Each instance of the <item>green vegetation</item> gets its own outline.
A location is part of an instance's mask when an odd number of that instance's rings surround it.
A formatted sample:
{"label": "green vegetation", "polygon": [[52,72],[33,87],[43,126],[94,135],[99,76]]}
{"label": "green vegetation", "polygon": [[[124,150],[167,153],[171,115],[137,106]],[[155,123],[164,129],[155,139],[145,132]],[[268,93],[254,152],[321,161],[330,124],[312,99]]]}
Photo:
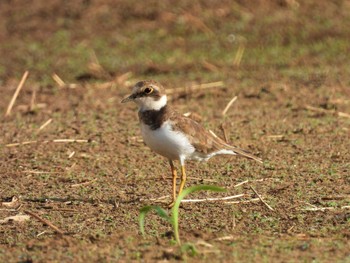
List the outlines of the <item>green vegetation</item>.
{"label": "green vegetation", "polygon": [[180,195],[178,196],[172,209],[171,210],[171,218],[165,210],[158,206],[147,206],[143,207],[140,211],[139,220],[140,230],[143,235],[145,235],[144,227],[144,223],[146,214],[153,210],[162,218],[164,219],[172,225],[175,237],[176,243],[181,244],[180,240],[179,231],[179,208],[182,200],[188,195],[194,192],[201,191],[208,191],[221,192],[225,191],[224,189],[216,186],[204,185],[197,185],[199,186],[194,186],[184,189]]}

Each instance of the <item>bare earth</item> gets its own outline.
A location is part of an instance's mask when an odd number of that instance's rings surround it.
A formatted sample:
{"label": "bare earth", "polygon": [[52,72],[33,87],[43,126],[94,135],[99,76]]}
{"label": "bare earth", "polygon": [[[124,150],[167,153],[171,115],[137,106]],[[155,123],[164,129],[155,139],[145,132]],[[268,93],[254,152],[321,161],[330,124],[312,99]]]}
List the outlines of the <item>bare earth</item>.
{"label": "bare earth", "polygon": [[[349,71],[350,33],[349,1],[305,1],[258,1],[254,4],[243,1],[180,1],[174,6],[168,1],[143,4],[138,1],[73,1],[68,5],[57,1],[35,1],[29,3],[2,1],[0,7],[0,176],[0,262],[69,262],[163,261],[278,262],[350,262],[350,84]],[[200,192],[186,197],[191,199],[228,196],[245,194],[232,204],[221,201],[182,204],[180,211],[180,233],[182,245],[176,245],[171,226],[153,212],[146,217],[146,237],[140,234],[138,220],[139,210],[146,205],[159,205],[166,209],[171,194],[171,176],[167,161],[153,153],[143,144],[139,129],[135,104],[119,104],[135,82],[142,79],[155,79],[174,91],[170,96],[170,103],[181,113],[191,112],[193,117],[222,138],[263,158],[264,165],[243,158],[217,157],[206,163],[188,163],[188,186],[204,184],[220,186],[226,189],[225,193]],[[19,95],[9,116],[4,116],[10,101],[25,69],[29,71],[29,77]],[[51,227],[32,216],[23,222],[1,221],[10,216],[25,215],[28,210],[57,227],[65,235],[60,235]],[[60,87],[51,77],[55,72],[66,83]],[[217,82],[212,88],[193,89],[198,84]],[[222,111],[234,96],[238,97],[223,117]],[[259,200],[252,187],[273,210]],[[59,139],[74,139],[83,141],[53,141]]]}

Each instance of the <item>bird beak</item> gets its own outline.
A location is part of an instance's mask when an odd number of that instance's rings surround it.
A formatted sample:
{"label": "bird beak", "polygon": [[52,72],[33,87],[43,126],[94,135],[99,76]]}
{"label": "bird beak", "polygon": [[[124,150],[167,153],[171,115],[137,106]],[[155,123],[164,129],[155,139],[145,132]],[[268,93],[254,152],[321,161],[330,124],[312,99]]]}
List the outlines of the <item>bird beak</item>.
{"label": "bird beak", "polygon": [[133,101],[135,98],[134,94],[132,94],[130,95],[122,100],[121,99],[121,103],[125,103],[131,101]]}

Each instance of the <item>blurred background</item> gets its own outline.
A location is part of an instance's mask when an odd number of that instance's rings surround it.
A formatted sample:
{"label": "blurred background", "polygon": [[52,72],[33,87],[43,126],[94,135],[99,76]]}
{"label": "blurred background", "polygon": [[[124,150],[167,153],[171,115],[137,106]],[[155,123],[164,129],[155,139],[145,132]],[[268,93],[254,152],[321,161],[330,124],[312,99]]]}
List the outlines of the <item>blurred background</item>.
{"label": "blurred background", "polygon": [[[147,1],[125,0],[0,0],[0,204],[15,205],[18,209],[0,209],[0,220],[28,210],[44,217],[69,235],[59,238],[45,224],[33,219],[21,223],[11,222],[0,224],[0,262],[89,262],[185,260],[189,257],[220,262],[349,262],[350,108],[350,0],[253,0],[177,0]],[[181,113],[186,113],[225,140],[263,158],[265,164],[259,165],[242,158],[213,158],[207,163],[188,163],[188,186],[203,184],[219,185],[228,191],[217,196],[243,194],[238,202],[233,204],[203,202],[183,205],[180,220],[181,238],[191,246],[175,247],[169,225],[153,214],[147,217],[145,239],[140,236],[138,222],[140,207],[157,203],[165,207],[171,186],[169,167],[165,159],[153,153],[144,145],[140,132],[135,105],[119,103],[133,84],[142,79],[156,79],[168,89],[170,103]],[[274,210],[267,209],[250,187],[254,188]],[[30,72],[20,92],[17,87],[25,71]],[[213,193],[202,192],[194,194],[195,198],[214,197]]]}
{"label": "blurred background", "polygon": [[253,1],[180,1],[115,1],[111,0],[43,1],[25,1],[13,0],[0,2],[0,80],[3,82],[9,78],[20,77],[26,69],[31,72],[31,76],[43,85],[53,83],[51,76],[54,72],[64,80],[70,82],[110,79],[128,72],[137,78],[157,76],[157,79],[215,80],[239,78],[247,82],[258,77],[261,81],[285,78],[295,78],[307,81],[311,79],[322,79],[326,76],[339,76],[349,71],[348,59],[350,30],[349,1],[340,0],[328,1],[265,0]]}

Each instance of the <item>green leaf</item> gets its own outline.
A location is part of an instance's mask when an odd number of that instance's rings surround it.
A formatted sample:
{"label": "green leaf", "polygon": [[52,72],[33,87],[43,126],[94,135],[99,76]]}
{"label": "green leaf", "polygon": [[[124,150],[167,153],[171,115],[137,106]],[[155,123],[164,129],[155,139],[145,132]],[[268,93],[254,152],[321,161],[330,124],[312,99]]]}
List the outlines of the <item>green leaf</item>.
{"label": "green leaf", "polygon": [[223,192],[227,190],[217,186],[205,185],[197,185],[199,186],[194,186],[184,189],[180,195],[178,196],[172,209],[171,223],[172,223],[176,240],[178,244],[181,244],[179,236],[178,222],[179,212],[179,207],[184,197],[191,193],[198,191],[207,190],[217,192]]}
{"label": "green leaf", "polygon": [[165,210],[158,206],[145,206],[140,209],[139,221],[140,231],[144,237],[145,233],[144,228],[145,217],[150,211],[155,210],[158,215],[162,218],[169,222],[170,222],[170,218]]}
{"label": "green leaf", "polygon": [[193,257],[194,255],[195,257],[198,253],[198,252],[194,244],[190,243],[186,243],[182,245],[181,246],[181,252],[184,253],[188,254]]}

